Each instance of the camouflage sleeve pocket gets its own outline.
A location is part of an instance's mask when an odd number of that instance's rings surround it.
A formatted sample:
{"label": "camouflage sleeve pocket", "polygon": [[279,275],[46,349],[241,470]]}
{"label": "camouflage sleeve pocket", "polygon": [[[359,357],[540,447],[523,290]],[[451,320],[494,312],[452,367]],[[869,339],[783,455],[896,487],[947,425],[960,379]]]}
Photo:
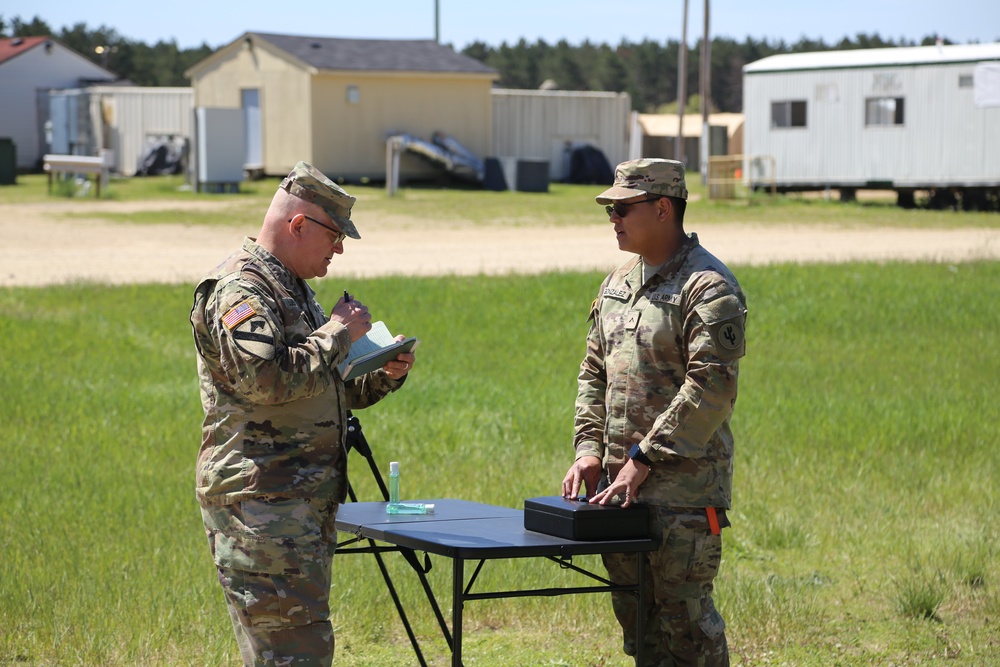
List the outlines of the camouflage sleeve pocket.
{"label": "camouflage sleeve pocket", "polygon": [[724,359],[733,359],[742,357],[745,352],[745,333],[744,329],[746,309],[737,297],[731,293],[707,303],[701,304],[695,307],[695,311],[705,324],[712,338],[712,342],[720,357]]}

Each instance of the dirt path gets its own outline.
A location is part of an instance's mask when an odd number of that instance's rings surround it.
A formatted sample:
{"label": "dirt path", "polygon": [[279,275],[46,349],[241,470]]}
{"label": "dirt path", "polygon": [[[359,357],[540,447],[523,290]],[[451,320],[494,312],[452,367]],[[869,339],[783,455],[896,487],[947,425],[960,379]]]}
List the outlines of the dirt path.
{"label": "dirt path", "polygon": [[[213,202],[176,203],[152,202],[134,203],[108,202],[89,207],[94,219],[64,218],[73,202],[53,204],[0,205],[0,286],[35,286],[83,280],[120,284],[138,282],[193,283],[239,245],[242,236],[257,233],[257,223],[244,229],[166,224],[121,225],[99,219],[102,212],[126,213],[141,210],[211,209]],[[348,243],[347,253],[334,259],[329,275],[367,277],[389,274],[423,275],[528,273],[580,269],[609,270],[626,257],[616,247],[610,226],[548,227],[431,227],[401,217],[363,228],[364,240]],[[828,226],[766,226],[735,224],[690,225],[712,252],[731,265],[785,262],[823,262],[905,260],[959,262],[980,259],[1000,259],[1000,230],[976,228],[947,230],[882,228],[863,229]]]}

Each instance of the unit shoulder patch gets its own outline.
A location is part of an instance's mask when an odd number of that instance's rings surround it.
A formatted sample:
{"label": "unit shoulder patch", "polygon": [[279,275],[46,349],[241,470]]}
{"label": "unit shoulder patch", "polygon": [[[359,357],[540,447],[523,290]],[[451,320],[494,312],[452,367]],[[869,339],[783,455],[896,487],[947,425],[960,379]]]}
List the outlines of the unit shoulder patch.
{"label": "unit shoulder patch", "polygon": [[746,309],[735,295],[729,294],[708,303],[698,305],[695,310],[707,327],[715,344],[724,357],[731,358],[740,356],[744,351],[745,338],[744,323]]}
{"label": "unit shoulder patch", "polygon": [[740,349],[744,340],[744,331],[742,326],[736,322],[727,322],[719,326],[714,335],[717,343],[723,348],[730,351],[734,351]]}
{"label": "unit shoulder patch", "polygon": [[232,332],[233,340],[238,348],[248,354],[262,359],[269,360],[274,359],[276,350],[275,334],[268,320],[262,316],[256,316],[248,319],[238,325]]}

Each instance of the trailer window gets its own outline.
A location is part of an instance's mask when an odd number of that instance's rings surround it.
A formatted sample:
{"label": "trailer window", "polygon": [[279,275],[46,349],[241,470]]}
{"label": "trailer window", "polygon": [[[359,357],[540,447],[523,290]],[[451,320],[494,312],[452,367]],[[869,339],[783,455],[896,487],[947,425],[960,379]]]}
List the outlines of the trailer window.
{"label": "trailer window", "polygon": [[865,121],[866,126],[891,126],[904,124],[904,98],[866,98]]}
{"label": "trailer window", "polygon": [[772,102],[771,124],[771,128],[806,127],[806,119],[807,117],[805,100],[797,100],[795,101],[788,101]]}

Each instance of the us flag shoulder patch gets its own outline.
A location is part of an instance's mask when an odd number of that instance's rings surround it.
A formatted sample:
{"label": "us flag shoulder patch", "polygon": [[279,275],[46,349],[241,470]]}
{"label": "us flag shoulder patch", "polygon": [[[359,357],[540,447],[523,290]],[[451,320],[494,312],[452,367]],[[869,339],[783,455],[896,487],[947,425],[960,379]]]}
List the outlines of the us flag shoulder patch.
{"label": "us flag shoulder patch", "polygon": [[243,301],[228,311],[222,318],[222,322],[227,329],[231,330],[249,318],[256,314],[256,312],[248,301]]}

